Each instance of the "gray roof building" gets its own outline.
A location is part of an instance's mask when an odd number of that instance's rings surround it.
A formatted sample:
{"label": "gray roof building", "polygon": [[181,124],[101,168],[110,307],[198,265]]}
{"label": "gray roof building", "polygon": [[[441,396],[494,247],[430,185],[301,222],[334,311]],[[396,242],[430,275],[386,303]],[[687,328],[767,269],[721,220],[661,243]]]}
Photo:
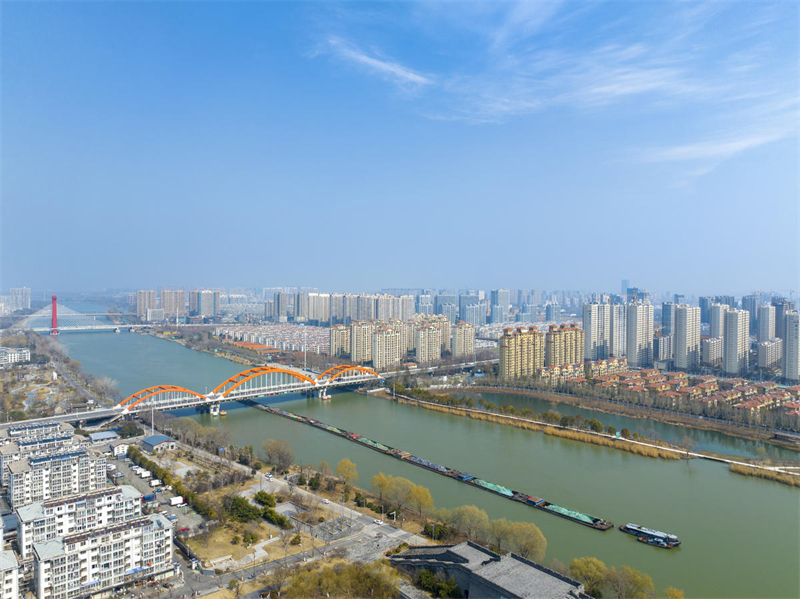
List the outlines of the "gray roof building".
{"label": "gray roof building", "polygon": [[454,578],[465,597],[488,599],[575,599],[585,597],[583,585],[550,569],[512,553],[502,556],[470,542],[446,546],[425,546],[413,547],[395,556],[389,558],[393,565],[409,570],[417,571],[425,569],[435,573],[442,572],[445,576]]}

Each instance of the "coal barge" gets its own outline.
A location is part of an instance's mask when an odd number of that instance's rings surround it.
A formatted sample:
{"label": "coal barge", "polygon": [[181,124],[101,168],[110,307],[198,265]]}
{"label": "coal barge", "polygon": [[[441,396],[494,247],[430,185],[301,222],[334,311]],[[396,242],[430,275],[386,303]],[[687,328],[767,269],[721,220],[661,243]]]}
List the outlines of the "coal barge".
{"label": "coal barge", "polygon": [[608,521],[557,505],[538,497],[528,495],[476,477],[471,474],[452,469],[413,455],[405,451],[385,445],[357,434],[324,423],[313,419],[261,404],[250,404],[264,411],[292,420],[310,425],[368,448],[469,485],[474,486],[512,500],[594,529],[606,531],[615,525]]}

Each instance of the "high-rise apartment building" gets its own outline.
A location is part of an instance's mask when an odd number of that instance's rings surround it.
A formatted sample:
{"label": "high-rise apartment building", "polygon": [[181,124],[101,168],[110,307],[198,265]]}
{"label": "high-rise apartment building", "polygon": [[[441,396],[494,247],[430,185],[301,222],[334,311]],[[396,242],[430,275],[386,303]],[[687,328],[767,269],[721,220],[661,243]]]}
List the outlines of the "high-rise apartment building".
{"label": "high-rise apartment building", "polygon": [[609,357],[620,358],[626,357],[626,310],[624,304],[610,304],[609,309],[609,328],[610,332],[609,343]]}
{"label": "high-rise apartment building", "polygon": [[341,324],[339,325],[333,325],[330,329],[330,355],[342,358],[350,357],[351,352],[350,328]]}
{"label": "high-rise apartment building", "polygon": [[413,295],[404,295],[399,297],[400,307],[399,319],[405,321],[410,321],[413,317],[415,313],[415,300]]}
{"label": "high-rise apartment building", "polygon": [[475,350],[475,329],[473,325],[467,322],[460,321],[451,329],[452,335],[451,352],[454,357],[459,357],[466,356],[473,357]]}
{"label": "high-rise apartment building", "polygon": [[373,351],[373,343],[372,336],[375,326],[372,322],[362,321],[353,321],[350,326],[351,360],[357,364],[371,361],[373,358],[372,349]]}
{"label": "high-rise apartment building", "polygon": [[758,316],[758,310],[759,306],[758,295],[753,294],[742,297],[742,309],[747,310],[750,315],[750,322],[749,327],[751,332],[757,330]]}
{"label": "high-rise apartment building", "polygon": [[794,311],[788,311],[783,314],[784,325],[783,334],[783,362],[782,373],[784,378],[790,381],[800,381],[800,312]]}
{"label": "high-rise apartment building", "polygon": [[757,349],[757,368],[768,369],[781,366],[783,354],[783,339],[779,338],[775,338],[769,341],[759,342],[756,347]]}
{"label": "high-rise apartment building", "polygon": [[567,364],[583,364],[584,359],[585,339],[584,331],[574,324],[550,325],[545,336],[545,366],[549,367],[560,366]]}
{"label": "high-rise apartment building", "polygon": [[738,376],[746,374],[749,367],[749,312],[742,310],[729,309],[725,314],[725,322],[723,348],[723,367],[726,374]]}
{"label": "high-rise apartment building", "polygon": [[417,305],[416,310],[417,314],[430,315],[434,313],[434,309],[433,296],[428,294],[420,294],[417,299]]}
{"label": "high-rise apartment building", "polygon": [[376,318],[376,297],[372,295],[357,295],[357,320],[372,320]]}
{"label": "high-rise apartment building", "polygon": [[584,359],[593,361],[610,357],[611,331],[611,317],[612,305],[605,303],[584,303],[583,308],[583,329],[585,337]]}
{"label": "high-rise apartment building", "polygon": [[442,343],[440,329],[430,324],[425,324],[417,328],[415,333],[416,337],[415,343],[416,351],[416,359],[419,364],[428,364],[440,360],[441,358]]}
{"label": "high-rise apartment building", "polygon": [[560,320],[561,310],[561,306],[556,303],[548,303],[545,308],[545,317],[546,321],[551,322],[556,322]]}
{"label": "high-rise apartment building", "polygon": [[12,311],[25,310],[30,310],[31,304],[31,288],[24,287],[20,288],[10,288],[10,310]]}
{"label": "high-rise apartment building", "polygon": [[663,302],[662,305],[662,317],[661,315],[662,330],[663,335],[673,335],[675,332],[675,315],[676,303],[670,302]]}
{"label": "high-rise apartment building", "polygon": [[722,304],[726,306],[731,309],[736,309],[736,302],[734,296],[726,295],[714,296],[714,303]]}
{"label": "high-rise apartment building", "polygon": [[626,337],[627,359],[629,367],[640,367],[652,364],[653,360],[654,314],[653,306],[649,303],[636,302],[626,305]]}
{"label": "high-rise apartment building", "polygon": [[394,329],[389,327],[381,326],[374,331],[372,335],[372,357],[373,367],[376,371],[381,372],[400,363],[401,356],[401,336],[399,332]]}
{"label": "high-rise apartment building", "polygon": [[705,338],[701,339],[701,363],[711,366],[721,366],[723,359],[723,340],[720,336],[716,338]]}
{"label": "high-rise apartment building", "polygon": [[190,292],[190,313],[195,316],[206,317],[212,318],[220,315],[220,292],[211,290],[194,290]]}
{"label": "high-rise apartment building", "polygon": [[700,363],[700,308],[683,304],[675,306],[675,326],[673,351],[676,368],[689,371],[696,370]]}
{"label": "high-rise apartment building", "polygon": [[437,314],[446,317],[448,321],[452,324],[456,323],[458,319],[458,308],[456,304],[443,304],[441,307],[441,311]]}
{"label": "high-rise apartment building", "polygon": [[788,312],[796,310],[793,302],[784,298],[773,297],[771,304],[775,307],[775,335],[778,337],[782,337],[786,329],[785,316]]}
{"label": "high-rise apartment building", "polygon": [[186,295],[184,290],[163,290],[160,292],[161,308],[164,312],[165,319],[173,319],[186,315]]}
{"label": "high-rise apartment building", "polygon": [[545,335],[532,326],[527,329],[521,328],[516,329],[506,328],[499,341],[500,365],[499,369],[500,377],[506,379],[535,376],[545,363]]}
{"label": "high-rise apartment building", "polygon": [[474,304],[465,305],[462,320],[470,324],[474,327],[478,327],[484,325],[486,322],[486,309],[484,304],[482,302]]}
{"label": "high-rise apartment building", "polygon": [[136,313],[138,318],[145,319],[147,314],[148,309],[157,309],[157,299],[155,290],[138,290],[136,297]]}
{"label": "high-rise apartment building", "polygon": [[758,343],[770,341],[776,337],[776,328],[775,315],[776,311],[774,306],[767,304],[763,304],[758,307],[757,328],[757,339]]}
{"label": "high-rise apartment building", "polygon": [[714,302],[712,297],[708,296],[704,296],[699,298],[699,306],[701,310],[701,324],[708,324],[710,321],[710,307]]}
{"label": "high-rise apartment building", "polygon": [[726,304],[714,303],[709,308],[710,338],[723,337],[725,328],[725,315],[729,308]]}

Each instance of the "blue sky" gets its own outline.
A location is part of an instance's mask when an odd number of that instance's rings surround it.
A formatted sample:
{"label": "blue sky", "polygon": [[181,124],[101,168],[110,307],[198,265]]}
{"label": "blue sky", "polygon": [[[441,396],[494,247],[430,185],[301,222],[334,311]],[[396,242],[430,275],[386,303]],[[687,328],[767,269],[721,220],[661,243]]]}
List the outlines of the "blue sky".
{"label": "blue sky", "polygon": [[799,290],[798,5],[792,2],[661,3],[657,2],[423,3],[3,2],[2,7],[2,130],[0,285],[59,290],[100,289],[108,287],[305,285],[340,291],[365,291],[391,286],[560,288],[617,291],[621,277],[651,289],[700,293]]}

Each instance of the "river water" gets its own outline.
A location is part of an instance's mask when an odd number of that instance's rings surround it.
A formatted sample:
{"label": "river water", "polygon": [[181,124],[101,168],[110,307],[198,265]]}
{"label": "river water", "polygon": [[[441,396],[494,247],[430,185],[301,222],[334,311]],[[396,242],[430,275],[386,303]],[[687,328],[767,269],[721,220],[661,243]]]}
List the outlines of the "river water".
{"label": "river water", "polygon": [[[425,410],[343,391],[327,402],[292,395],[269,399],[281,407],[361,434],[411,453],[553,502],[622,524],[628,521],[678,534],[684,545],[669,551],[646,546],[616,530],[596,531],[451,480],[365,448],[319,430],[237,404],[225,405],[228,415],[217,419],[188,410],[178,414],[192,416],[208,426],[225,426],[236,444],[260,447],[263,438],[288,438],[300,464],[327,461],[332,467],[345,456],[357,463],[361,485],[368,487],[371,477],[379,472],[408,478],[429,488],[437,506],[451,508],[466,504],[477,504],[492,517],[536,522],[548,540],[546,562],[554,558],[566,563],[575,557],[594,555],[610,566],[628,565],[652,575],[658,592],[671,585],[684,589],[689,597],[800,597],[800,491],[774,482],[734,475],[723,465],[702,460],[676,461],[657,460],[523,430]],[[155,384],[177,384],[202,392],[245,368],[241,365],[186,349],[173,342],[136,334],[91,333],[62,335],[60,340],[88,372],[115,378],[124,396]],[[550,409],[597,418],[602,422],[674,440],[690,435],[699,448],[740,455],[757,455],[760,446],[773,458],[797,459],[797,453],[716,433],[683,429],[646,420],[613,416],[520,396],[486,396],[486,400],[544,411]]]}

